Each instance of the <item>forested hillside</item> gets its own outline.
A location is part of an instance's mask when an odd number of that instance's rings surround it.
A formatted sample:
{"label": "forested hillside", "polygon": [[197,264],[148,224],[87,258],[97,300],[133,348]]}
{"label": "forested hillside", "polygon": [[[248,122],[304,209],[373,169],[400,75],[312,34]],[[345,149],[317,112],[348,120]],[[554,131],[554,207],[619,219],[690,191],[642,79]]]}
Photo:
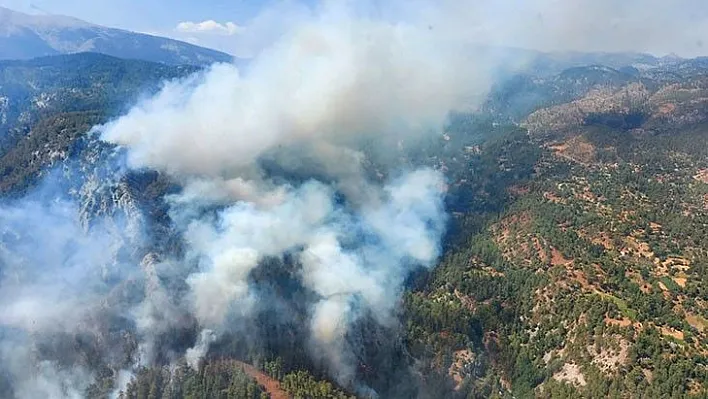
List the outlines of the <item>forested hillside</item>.
{"label": "forested hillside", "polygon": [[[461,241],[451,247],[441,265],[406,297],[408,341],[415,354],[428,359],[432,368],[447,371],[461,397],[704,397],[707,391],[708,315],[706,286],[707,194],[706,166],[707,148],[705,73],[691,69],[691,76],[672,84],[608,81],[570,102],[539,109],[523,120],[525,142],[495,138],[477,151],[492,158],[486,165],[506,187],[508,201],[499,211],[459,213],[455,223],[461,226]],[[504,179],[504,172],[512,170],[518,161],[533,169],[532,177]],[[476,165],[471,170],[473,182],[483,169]],[[533,157],[514,155],[526,146]]]}
{"label": "forested hillside", "polygon": [[[346,343],[355,348],[350,383],[335,382],[324,362],[308,351],[309,308],[319,297],[300,278],[302,266],[294,256],[265,257],[247,278],[250,287],[277,306],[254,305],[254,315],[212,341],[203,359],[195,363],[185,358],[201,337],[196,320],[161,297],[155,314],[168,313],[180,322],[155,332],[152,362],[144,365],[138,325],[110,306],[149,296],[159,283],[186,297],[186,286],[178,271],[167,272],[171,255],[185,253],[185,244],[175,237],[175,219],[182,216],[168,211],[183,183],[156,171],[118,172],[103,166],[121,155],[88,131],[125,111],[142,94],[154,92],[163,80],[183,77],[198,69],[115,59],[96,54],[0,63],[0,190],[7,200],[29,192],[58,167],[87,221],[120,209],[129,221],[145,218],[149,240],[124,251],[143,278],[131,277],[109,289],[99,303],[106,308],[81,331],[40,336],[32,355],[67,368],[77,363],[92,371],[92,381],[81,395],[93,398],[319,398],[381,397],[520,398],[536,397],[699,398],[708,396],[708,68],[702,59],[645,68],[575,67],[550,76],[519,75],[497,84],[480,110],[452,114],[444,130],[421,146],[402,142],[393,150],[399,169],[426,166],[445,173],[445,207],[449,216],[441,260],[432,270],[420,268],[404,282],[405,292],[395,311],[395,322],[382,325],[371,312],[353,322]],[[363,148],[367,177],[383,180],[380,150]],[[0,364],[0,396],[11,398],[19,392]],[[274,166],[267,170],[271,178],[298,180],[298,171]],[[8,228],[3,231],[3,245],[22,239]],[[14,265],[1,264],[0,273],[7,275]],[[107,267],[105,281],[117,278]],[[13,331],[0,325],[0,337]]]}
{"label": "forested hillside", "polygon": [[141,61],[125,60],[98,54],[86,53],[77,55],[40,58],[26,61],[0,61],[0,166],[0,192],[23,191],[40,173],[58,162],[78,154],[78,139],[82,137],[94,126],[107,121],[123,112],[141,98],[155,92],[165,81],[185,77],[200,69],[190,66],[169,66]]}

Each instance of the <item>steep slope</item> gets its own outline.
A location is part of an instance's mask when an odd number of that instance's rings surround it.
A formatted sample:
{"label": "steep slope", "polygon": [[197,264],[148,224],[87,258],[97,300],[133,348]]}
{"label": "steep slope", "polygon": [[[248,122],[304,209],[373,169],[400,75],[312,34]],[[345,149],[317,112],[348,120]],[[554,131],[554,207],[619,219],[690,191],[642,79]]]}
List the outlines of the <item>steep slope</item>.
{"label": "steep slope", "polygon": [[[473,188],[489,172],[508,193],[502,210],[492,212],[474,205],[456,216],[461,234],[431,278],[407,297],[410,348],[416,356],[429,359],[430,368],[447,372],[460,397],[704,397],[708,391],[708,306],[706,252],[708,214],[706,98],[705,71],[696,60],[654,72],[676,74],[679,81],[670,83],[649,80],[601,83],[576,99],[540,109],[524,119],[530,134],[478,146],[465,163],[475,167],[474,173],[461,172],[452,192],[468,185],[478,197],[484,191]],[[524,180],[503,175],[521,162],[534,169]],[[520,158],[523,148],[539,150],[536,157]]]}
{"label": "steep slope", "polygon": [[[364,349],[356,359],[356,378],[381,392],[381,397],[703,397],[707,391],[708,303],[705,241],[708,237],[708,141],[705,69],[700,59],[635,73],[601,66],[577,67],[549,77],[531,76],[491,96],[489,104],[502,105],[483,114],[454,114],[442,135],[418,149],[399,144],[394,158],[402,165],[427,165],[445,172],[449,183],[445,201],[452,218],[445,245],[446,255],[436,270],[409,278],[399,325],[383,328],[363,317],[352,336]],[[182,249],[172,230],[164,196],[179,187],[155,171],[121,172],[121,153],[86,131],[121,111],[141,92],[154,90],[162,79],[178,78],[199,69],[122,60],[95,54],[81,54],[0,64],[0,91],[10,138],[0,153],[0,188],[6,196],[20,196],[44,177],[65,192],[40,192],[54,204],[56,195],[75,198],[83,227],[106,215],[120,215],[120,223],[110,228],[127,236],[122,248],[138,276],[114,287],[97,301],[110,310],[111,304],[151,295],[163,278],[170,290],[185,290],[165,261]],[[188,315],[178,314],[179,325],[160,330],[156,352],[164,353],[148,368],[134,366],[141,355],[136,330],[122,314],[100,313],[98,320],[82,321],[95,329],[43,337],[33,353],[40,359],[59,359],[67,369],[77,363],[92,371],[94,381],[81,396],[104,397],[117,390],[122,369],[135,371],[133,382],[124,386],[127,397],[210,397],[219,392],[238,397],[259,397],[265,383],[296,397],[348,397],[346,393],[326,379],[322,365],[308,357],[303,326],[308,317],[302,306],[313,298],[298,279],[298,269],[286,259],[266,259],[248,279],[279,306],[276,311],[264,307],[253,320],[239,326],[249,334],[226,335],[216,341],[196,371],[181,357],[197,338],[196,323]],[[20,238],[9,224],[0,238],[0,251]],[[8,377],[0,368],[0,396],[13,397]],[[157,301],[150,318],[172,311],[168,303]],[[366,165],[377,176],[376,151],[370,151]],[[0,273],[19,273],[23,268],[0,264]],[[111,263],[100,271],[111,278]],[[141,233],[151,240],[131,240]],[[515,99],[532,98],[521,106]]]}
{"label": "steep slope", "polygon": [[[104,123],[123,112],[142,96],[155,92],[167,80],[182,78],[200,69],[192,66],[175,66],[132,60],[123,60],[99,54],[82,54],[48,57],[26,61],[0,61],[0,123],[0,192],[4,198],[17,198],[37,188],[42,182],[50,188],[48,194],[64,198],[68,196],[77,202],[82,223],[87,224],[96,217],[117,212],[124,212],[134,226],[142,216],[138,209],[144,209],[148,218],[156,220],[164,217],[163,210],[157,200],[169,188],[169,183],[153,172],[121,174],[119,157],[114,148],[101,142],[97,136],[89,133],[93,126]],[[159,236],[168,241],[170,236],[163,231]]]}
{"label": "steep slope", "polygon": [[49,15],[29,15],[0,7],[0,59],[25,59],[53,55],[87,52],[96,52],[122,58],[135,59],[171,64],[207,65],[216,62],[229,62],[233,59],[230,55],[217,51],[170,39],[95,25],[69,17]]}
{"label": "steep slope", "polygon": [[[66,153],[74,139],[91,127],[82,121],[89,114],[91,123],[103,121],[122,112],[142,95],[146,95],[158,89],[163,81],[186,76],[199,68],[190,66],[170,66],[142,61],[123,60],[99,54],[86,53],[73,55],[48,57],[25,61],[0,61],[0,143],[3,173],[2,191],[12,190],[17,182],[24,181],[48,165],[50,158],[47,154]],[[72,131],[70,126],[82,125],[81,131]],[[33,161],[26,154],[36,152],[37,159]],[[27,168],[34,169],[31,174]]]}

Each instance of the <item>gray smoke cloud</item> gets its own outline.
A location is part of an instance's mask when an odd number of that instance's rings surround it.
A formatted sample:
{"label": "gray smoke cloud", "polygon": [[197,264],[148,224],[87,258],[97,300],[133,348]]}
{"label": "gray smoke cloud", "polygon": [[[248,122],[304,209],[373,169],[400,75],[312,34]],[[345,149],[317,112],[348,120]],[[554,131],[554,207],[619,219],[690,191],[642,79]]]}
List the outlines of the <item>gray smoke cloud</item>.
{"label": "gray smoke cloud", "polygon": [[[403,166],[397,162],[399,144],[439,133],[450,110],[474,108],[487,92],[503,59],[468,51],[476,44],[495,44],[556,50],[627,50],[690,53],[701,49],[700,37],[706,30],[706,13],[691,0],[680,4],[650,0],[561,2],[549,0],[488,2],[471,0],[416,1],[406,2],[326,2],[313,10],[300,8],[263,43],[253,26],[246,30],[258,44],[248,50],[253,58],[247,67],[219,64],[184,80],[168,82],[158,94],[136,105],[125,115],[96,130],[104,140],[125,149],[128,168],[158,170],[180,185],[180,191],[166,196],[169,218],[184,247],[174,253],[151,252],[139,211],[85,217],[94,202],[38,201],[31,197],[0,205],[0,371],[12,381],[17,398],[81,397],[95,374],[84,358],[52,356],[53,337],[82,335],[101,342],[110,349],[92,355],[109,359],[117,366],[114,396],[127,385],[135,367],[184,360],[195,368],[220,336],[240,329],[235,326],[268,300],[252,287],[251,275],[269,259],[289,260],[300,282],[314,297],[308,308],[307,340],[301,344],[344,385],[355,386],[355,354],[346,337],[353,325],[367,316],[384,326],[392,326],[404,281],[414,268],[435,266],[446,221],[444,177],[436,170]],[[190,349],[166,347],[164,337],[176,329],[197,329]],[[378,175],[367,170],[371,148],[386,160]],[[100,187],[100,178],[84,182],[78,196],[90,196]],[[268,9],[253,25],[274,25],[278,12]],[[105,330],[106,325],[134,332],[136,342]],[[114,324],[101,321],[110,316],[121,321]],[[119,194],[111,201],[124,203]]]}
{"label": "gray smoke cloud", "polygon": [[[442,0],[434,2],[427,0],[358,0],[354,6],[359,12],[394,21],[412,21],[419,26],[430,26],[440,38],[443,34],[452,40],[462,40],[485,45],[516,47],[542,51],[616,52],[620,51],[647,52],[660,56],[673,53],[686,57],[708,55],[705,39],[708,35],[708,4],[701,0],[678,0],[674,1],[648,0],[572,0]],[[209,34],[171,32],[178,39],[198,39],[199,43],[221,49],[242,58],[255,58],[277,38],[288,33],[293,27],[312,17],[313,10],[302,2],[285,0],[275,2],[250,20],[238,21],[239,33],[228,37]]]}
{"label": "gray smoke cloud", "polygon": [[[673,52],[688,57],[708,54],[704,41],[708,31],[708,4],[699,0],[678,0],[670,2],[655,0],[578,0],[572,1],[550,0],[534,0],[530,1],[506,0],[485,8],[485,21],[478,24],[478,32],[492,38],[492,44],[506,43],[520,47],[554,51],[647,52],[662,56]],[[497,29],[491,23],[495,21],[505,21],[509,28]],[[465,18],[469,14],[462,14],[459,18]]]}
{"label": "gray smoke cloud", "polygon": [[[2,241],[0,249],[0,371],[13,381],[14,395],[19,398],[79,398],[92,380],[93,372],[85,361],[76,361],[81,355],[77,353],[55,357],[51,355],[59,344],[54,338],[69,335],[97,336],[101,327],[94,317],[110,306],[107,302],[116,286],[110,281],[128,281],[135,270],[131,263],[122,261],[130,257],[120,253],[127,248],[135,247],[143,237],[127,235],[123,217],[96,218],[90,227],[83,225],[78,208],[69,199],[48,201],[36,196],[0,205],[0,234]],[[42,352],[50,352],[49,358],[43,356]]]}
{"label": "gray smoke cloud", "polygon": [[[101,128],[104,140],[126,147],[129,167],[158,169],[184,184],[184,191],[169,198],[173,220],[180,225],[187,248],[184,262],[197,264],[197,270],[187,276],[189,306],[204,332],[197,345],[186,353],[193,365],[205,354],[213,335],[229,331],[229,319],[245,316],[260,298],[249,286],[249,277],[264,259],[293,255],[301,266],[300,275],[303,285],[319,297],[311,309],[310,344],[313,353],[330,366],[334,377],[347,384],[352,382],[353,366],[344,341],[350,325],[369,311],[381,324],[390,324],[405,279],[414,267],[431,267],[439,255],[446,217],[442,202],[445,186],[441,173],[430,169],[393,172],[387,182],[374,181],[363,171],[366,157],[359,147],[365,140],[381,145],[439,131],[451,109],[471,106],[488,89],[487,70],[470,63],[456,44],[439,40],[428,28],[361,17],[351,7],[333,3],[289,31],[242,70],[232,65],[218,65],[186,80],[168,83],[159,94],[135,107],[123,117]],[[261,166],[264,159],[299,176],[297,181],[270,178]],[[221,208],[215,216],[203,209],[215,206]],[[344,205],[336,198],[340,193],[347,199]]]}
{"label": "gray smoke cloud", "polygon": [[[686,57],[708,55],[705,39],[708,35],[708,4],[701,0],[677,0],[672,2],[657,0],[573,0],[443,0],[432,2],[428,0],[389,1],[361,0],[352,5],[362,14],[374,15],[392,21],[411,21],[418,26],[430,27],[438,37],[444,37],[449,40],[472,42],[483,45],[506,46],[545,51],[616,52],[620,51],[647,52],[660,56],[673,53]],[[213,45],[239,57],[255,58],[275,40],[312,16],[312,9],[297,1],[281,1],[275,3],[250,20],[238,22],[242,29],[238,34],[231,37],[197,36],[202,44]]]}
{"label": "gray smoke cloud", "polygon": [[244,72],[231,65],[217,65],[203,75],[184,82],[172,82],[156,97],[142,104],[105,129],[104,139],[130,148],[129,164],[136,167],[150,167],[179,176],[230,176],[253,164],[264,153],[280,146],[322,142],[332,144],[359,135],[417,131],[439,127],[449,110],[466,105],[464,101],[483,94],[490,84],[458,47],[439,40],[427,29],[375,21],[353,19],[336,11],[326,11],[323,15],[296,28],[266,50]]}
{"label": "gray smoke cloud", "polygon": [[[248,276],[265,257],[281,257],[288,253],[297,253],[302,266],[301,277],[304,285],[320,297],[312,312],[311,328],[313,352],[327,354],[326,358],[342,381],[350,382],[352,375],[342,344],[349,325],[359,317],[364,309],[372,310],[378,321],[389,324],[405,278],[414,266],[432,266],[440,251],[440,239],[444,229],[445,215],[442,203],[444,181],[439,173],[427,168],[408,173],[380,189],[378,198],[354,210],[336,204],[332,187],[316,181],[309,181],[299,187],[289,187],[277,205],[266,206],[240,199],[221,210],[216,218],[194,219],[188,224],[184,235],[189,248],[187,257],[197,259],[199,271],[188,276],[191,305],[197,319],[205,331],[225,332],[230,326],[225,322],[229,317],[246,315],[259,298],[249,288]],[[186,352],[191,364],[197,364],[199,355],[205,355],[210,340],[200,339],[198,345]]]}

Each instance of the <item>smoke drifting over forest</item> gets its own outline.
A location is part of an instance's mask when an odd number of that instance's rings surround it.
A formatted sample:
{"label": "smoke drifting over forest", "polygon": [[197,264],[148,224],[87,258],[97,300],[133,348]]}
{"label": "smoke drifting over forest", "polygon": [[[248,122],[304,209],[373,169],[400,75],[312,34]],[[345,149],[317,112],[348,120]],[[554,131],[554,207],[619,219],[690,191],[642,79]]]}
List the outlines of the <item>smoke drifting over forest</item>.
{"label": "smoke drifting over forest", "polygon": [[[182,232],[186,248],[184,259],[173,259],[172,268],[182,263],[198,268],[186,276],[188,308],[204,331],[189,357],[205,354],[209,344],[241,317],[247,317],[253,304],[265,301],[249,285],[249,275],[263,260],[291,255],[303,287],[317,298],[309,308],[309,346],[313,354],[331,367],[332,376],[344,384],[352,384],[354,360],[345,340],[349,325],[368,312],[381,324],[394,324],[393,313],[405,278],[416,266],[432,267],[440,252],[440,242],[446,219],[442,204],[444,180],[438,172],[428,169],[386,171],[387,181],[373,181],[365,170],[365,155],[357,149],[365,141],[384,144],[378,137],[421,135],[439,130],[450,110],[461,105],[473,91],[460,72],[463,64],[454,51],[426,31],[414,27],[353,18],[343,9],[333,7],[294,30],[268,49],[244,71],[222,64],[186,81],[169,83],[159,95],[137,106],[125,116],[103,128],[103,139],[127,147],[129,167],[158,169],[181,182],[185,190],[169,198],[173,218]],[[264,162],[280,171],[276,177],[264,168]]]}
{"label": "smoke drifting over forest", "polygon": [[[420,10],[432,11],[426,21],[418,15],[407,22],[376,18],[352,5],[331,2],[300,18],[244,68],[220,64],[183,80],[166,82],[163,89],[116,120],[94,129],[102,140],[118,147],[109,184],[127,174],[156,170],[180,187],[164,197],[173,241],[160,245],[141,212],[104,212],[83,221],[85,196],[70,195],[57,199],[43,194],[70,188],[65,178],[46,182],[40,192],[0,206],[2,232],[0,298],[0,387],[10,387],[18,398],[79,397],[106,363],[119,375],[116,391],[139,365],[172,364],[184,359],[194,367],[222,338],[255,342],[260,338],[247,330],[257,316],[267,313],[284,325],[302,323],[303,335],[293,334],[312,361],[345,387],[369,392],[356,376],[362,342],[349,334],[359,325],[372,322],[384,328],[396,328],[396,311],[406,278],[419,267],[432,268],[440,255],[447,218],[443,203],[447,183],[439,171],[399,163],[397,144],[440,133],[450,110],[474,108],[492,84],[497,60],[468,53],[470,41],[453,38],[462,16],[457,2],[419,3]],[[268,267],[275,264],[289,273],[287,284],[269,280]],[[73,346],[88,347],[95,358],[80,357]],[[519,30],[518,25],[495,33],[496,37]],[[371,161],[364,149],[373,149],[378,159]]]}
{"label": "smoke drifting over forest", "polygon": [[[3,209],[0,216],[24,235],[3,253],[2,322],[8,329],[2,341],[5,371],[17,397],[80,396],[96,372],[90,360],[66,358],[62,336],[81,336],[103,358],[129,357],[110,366],[120,367],[123,383],[134,367],[175,362],[184,357],[194,367],[224,335],[254,339],[242,326],[259,311],[282,308],[283,295],[266,294],[252,283],[252,273],[266,261],[288,269],[302,294],[287,305],[301,309],[302,348],[343,385],[368,391],[355,380],[360,343],[347,338],[351,325],[368,320],[394,329],[395,312],[406,277],[418,267],[432,267],[440,254],[440,243],[447,219],[442,204],[446,181],[438,171],[403,167],[375,170],[361,149],[365,146],[385,146],[439,132],[450,110],[467,104],[484,90],[457,48],[437,39],[427,28],[356,17],[348,7],[329,6],[283,36],[242,71],[231,65],[218,65],[185,80],[168,82],[157,95],[138,104],[124,116],[95,130],[107,142],[120,145],[128,170],[157,170],[182,187],[164,198],[179,250],[155,248],[149,233],[121,228],[122,218],[140,226],[145,218],[113,213],[81,224],[77,217],[81,204],[18,202]],[[125,171],[122,161],[115,166],[117,181]],[[188,338],[169,337],[181,330]],[[395,164],[395,147],[387,164]],[[127,339],[121,328],[131,332]]]}

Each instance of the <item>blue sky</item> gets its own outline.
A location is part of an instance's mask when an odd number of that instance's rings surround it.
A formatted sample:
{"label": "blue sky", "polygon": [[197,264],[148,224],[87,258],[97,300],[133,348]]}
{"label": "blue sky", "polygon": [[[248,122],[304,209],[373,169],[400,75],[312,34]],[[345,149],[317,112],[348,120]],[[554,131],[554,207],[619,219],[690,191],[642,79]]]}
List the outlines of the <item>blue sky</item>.
{"label": "blue sky", "polygon": [[[273,40],[288,26],[289,21],[309,13],[311,9],[319,0],[0,0],[0,6],[32,14],[57,14],[70,16],[101,25],[169,37],[220,50],[242,57],[249,57]],[[249,25],[248,30],[242,28]]]}
{"label": "blue sky", "polygon": [[0,4],[24,12],[37,12],[41,10],[54,14],[61,14],[73,16],[93,23],[132,30],[144,31],[172,29],[179,21],[227,20],[236,22],[248,20],[254,16],[263,8],[268,6],[273,0],[0,0]]}

